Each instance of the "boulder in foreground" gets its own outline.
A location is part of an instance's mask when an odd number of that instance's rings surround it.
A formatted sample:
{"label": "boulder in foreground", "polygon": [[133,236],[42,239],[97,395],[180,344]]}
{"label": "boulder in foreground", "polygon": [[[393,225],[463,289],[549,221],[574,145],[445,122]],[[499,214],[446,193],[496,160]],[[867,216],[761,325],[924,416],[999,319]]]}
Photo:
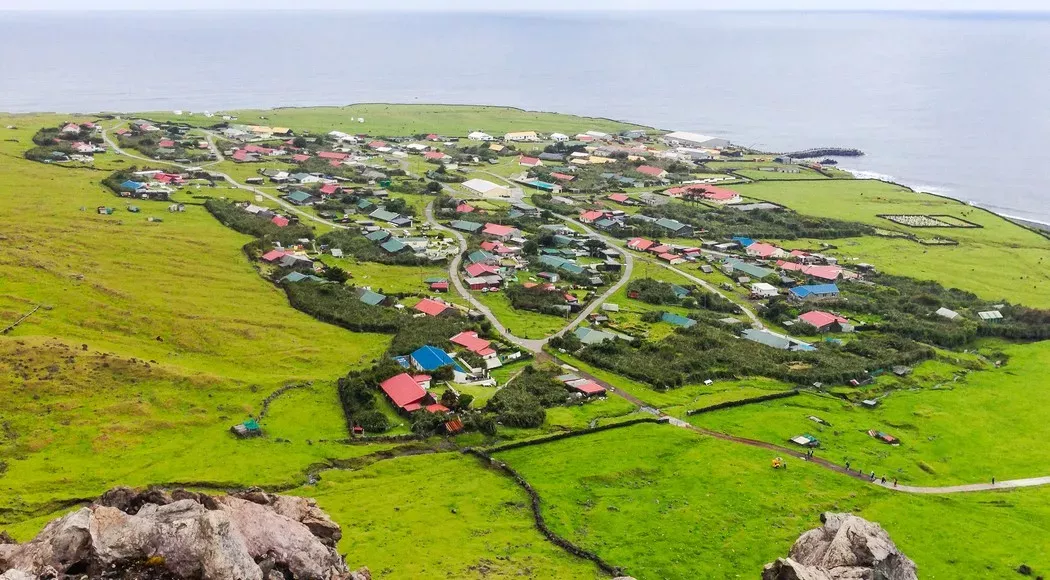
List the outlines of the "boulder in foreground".
{"label": "boulder in foreground", "polygon": [[824,526],[805,532],[794,544],[788,558],[781,558],[765,566],[762,575],[762,580],[917,580],[917,571],[915,563],[900,552],[881,526],[851,514],[825,512],[821,517]]}
{"label": "boulder in foreground", "polygon": [[127,488],[115,488],[90,505],[50,522],[36,538],[24,544],[0,543],[0,580],[18,580],[44,578],[107,578],[129,580],[299,580],[369,580],[368,569],[351,572],[334,547],[341,536],[340,528],[311,499],[249,491],[219,497],[179,490],[169,493],[158,489],[140,492]]}

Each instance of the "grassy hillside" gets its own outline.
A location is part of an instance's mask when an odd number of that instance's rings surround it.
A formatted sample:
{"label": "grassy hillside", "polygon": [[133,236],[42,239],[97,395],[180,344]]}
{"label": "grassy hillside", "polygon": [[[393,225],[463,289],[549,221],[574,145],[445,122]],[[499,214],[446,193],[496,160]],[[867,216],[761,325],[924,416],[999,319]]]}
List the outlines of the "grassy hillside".
{"label": "grassy hillside", "polygon": [[[946,286],[966,289],[992,300],[1005,298],[1033,307],[1050,307],[1050,293],[1045,289],[1050,281],[1050,240],[993,214],[957,201],[926,194],[914,193],[901,187],[873,180],[827,180],[810,182],[774,181],[733,186],[745,196],[779,203],[804,214],[863,222],[883,229],[909,233],[924,239],[940,237],[958,241],[959,246],[931,246],[900,238],[864,237],[837,241],[833,254],[846,258],[846,265],[855,261],[875,264],[880,270],[921,279],[937,280]],[[879,217],[880,214],[939,214],[955,216],[983,226],[979,228],[917,228],[904,226]],[[802,240],[786,242],[787,247],[819,248],[821,242]]]}
{"label": "grassy hillside", "polygon": [[879,489],[799,461],[790,461],[788,470],[771,469],[772,453],[700,436],[671,426],[641,425],[502,453],[498,456],[520,472],[541,495],[545,517],[552,528],[641,580],[660,578],[757,578],[763,564],[785,555],[800,532],[819,526],[820,511],[849,511],[882,524],[901,549],[918,564],[921,578],[940,579],[962,578],[995,579],[1012,576],[1018,563],[1026,562],[1036,570],[1050,569],[1050,544],[1041,524],[1050,513],[1045,505],[1050,493],[1042,488],[991,494],[944,496],[915,496]]}
{"label": "grassy hillside", "polygon": [[[562,132],[569,135],[590,130],[616,132],[641,126],[612,120],[524,110],[519,108],[474,105],[402,104],[357,104],[341,107],[284,108],[269,110],[247,110],[226,112],[237,117],[236,123],[289,127],[304,130],[326,133],[334,129],[350,133],[364,133],[375,136],[401,136],[432,132],[447,136],[466,136],[470,131],[480,130],[495,136],[514,131]],[[175,120],[198,125],[210,125],[221,121],[219,117],[207,118],[202,115],[176,116],[169,112],[151,112],[142,115],[157,120]]]}

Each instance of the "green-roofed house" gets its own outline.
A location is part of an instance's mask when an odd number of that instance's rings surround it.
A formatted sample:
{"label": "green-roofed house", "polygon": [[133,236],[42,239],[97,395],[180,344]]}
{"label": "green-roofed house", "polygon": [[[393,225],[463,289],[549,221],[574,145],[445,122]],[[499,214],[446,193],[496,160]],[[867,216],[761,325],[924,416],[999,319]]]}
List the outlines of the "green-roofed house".
{"label": "green-roofed house", "polygon": [[391,238],[379,246],[384,250],[389,253],[395,254],[409,249],[409,247],[396,238]]}
{"label": "green-roofed house", "polygon": [[739,272],[756,279],[761,279],[775,273],[770,269],[751,264],[735,258],[727,258],[724,263],[724,267],[730,273]]}
{"label": "green-roofed house", "polygon": [[231,427],[230,431],[240,438],[246,438],[260,436],[262,435],[261,425],[254,419],[248,419],[248,420],[240,424]]}
{"label": "green-roofed house", "polygon": [[482,250],[477,250],[467,255],[467,260],[470,264],[481,263],[494,264],[498,263],[498,257]]}
{"label": "green-roofed house", "polygon": [[361,302],[371,306],[378,306],[386,300],[386,296],[365,288],[359,288],[354,291],[357,297]]}
{"label": "green-roofed house", "polygon": [[325,282],[326,280],[311,274],[304,274],[300,272],[291,272],[280,279],[280,282],[287,282],[296,283],[305,281],[314,282]]}
{"label": "green-roofed house", "polygon": [[367,210],[375,206],[375,204],[369,200],[365,199],[360,199],[357,203],[356,207],[360,210]]}
{"label": "green-roofed house", "polygon": [[393,222],[401,216],[398,213],[392,212],[381,208],[376,210],[369,214],[369,218],[370,217],[377,220],[388,222]]}
{"label": "green-roofed house", "polygon": [[556,256],[548,255],[544,255],[539,258],[540,262],[557,270],[560,270],[574,274],[582,274],[584,271],[583,267],[568,260]]}
{"label": "green-roofed house", "polygon": [[695,320],[676,314],[668,312],[664,312],[661,317],[661,320],[676,326],[687,328],[693,327],[697,323]]}
{"label": "green-roofed house", "polygon": [[431,284],[444,282],[448,282],[448,279],[446,277],[435,276],[426,278],[423,282],[427,284]]}
{"label": "green-roofed house", "polygon": [[584,345],[590,345],[599,344],[608,340],[613,340],[617,337],[612,334],[591,328],[582,326],[575,329],[574,333]]}
{"label": "green-roofed house", "polygon": [[376,230],[365,235],[366,238],[375,243],[380,243],[386,241],[390,237],[390,233],[384,230]]}
{"label": "green-roofed house", "polygon": [[451,228],[469,233],[476,233],[481,230],[484,226],[480,223],[462,220],[454,220],[449,223]]}
{"label": "green-roofed house", "polygon": [[670,218],[660,218],[655,223],[656,225],[666,229],[674,235],[680,237],[688,237],[693,235],[693,228],[689,225]]}
{"label": "green-roofed house", "polygon": [[308,193],[300,190],[296,190],[287,194],[285,198],[292,203],[296,205],[309,205],[313,203],[314,199],[315,198]]}
{"label": "green-roofed house", "polygon": [[690,294],[689,290],[679,285],[672,284],[672,289],[675,294],[677,298],[681,299],[686,297]]}

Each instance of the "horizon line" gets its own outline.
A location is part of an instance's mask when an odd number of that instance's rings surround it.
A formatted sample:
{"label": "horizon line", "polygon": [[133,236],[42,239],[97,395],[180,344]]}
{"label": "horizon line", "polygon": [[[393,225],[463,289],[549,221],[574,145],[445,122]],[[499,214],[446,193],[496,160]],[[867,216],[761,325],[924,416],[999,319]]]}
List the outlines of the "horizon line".
{"label": "horizon line", "polygon": [[689,8],[660,6],[641,8],[629,6],[592,8],[582,7],[533,9],[525,7],[499,8],[462,8],[436,9],[350,7],[215,7],[180,8],[176,7],[80,7],[73,9],[54,7],[29,7],[22,8],[0,8],[0,14],[27,13],[63,13],[68,14],[102,12],[109,13],[141,13],[145,12],[184,13],[227,13],[306,12],[388,13],[440,14],[457,13],[512,14],[624,13],[658,12],[662,13],[689,12],[724,13],[755,13],[800,14],[811,13],[834,14],[917,14],[970,15],[1049,15],[1050,7],[1039,9],[1025,8],[965,9],[924,8],[894,8],[890,9],[876,8],[843,9],[839,8],[746,8],[699,7]]}

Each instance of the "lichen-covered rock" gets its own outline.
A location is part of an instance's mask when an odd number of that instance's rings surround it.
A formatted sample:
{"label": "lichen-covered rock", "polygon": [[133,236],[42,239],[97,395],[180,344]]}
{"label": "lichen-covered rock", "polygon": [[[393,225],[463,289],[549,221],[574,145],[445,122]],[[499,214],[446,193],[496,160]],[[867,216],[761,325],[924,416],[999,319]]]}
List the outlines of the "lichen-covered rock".
{"label": "lichen-covered rock", "polygon": [[0,544],[0,580],[19,580],[39,577],[54,570],[55,577],[144,579],[273,580],[307,579],[314,580],[369,580],[368,569],[351,572],[333,547],[341,536],[340,528],[310,499],[266,494],[258,491],[216,497],[179,490],[169,493],[160,489],[141,492],[119,487],[106,493],[98,502],[50,522],[34,540],[24,544]]}
{"label": "lichen-covered rock", "polygon": [[790,551],[789,557],[779,559],[765,567],[762,574],[762,580],[917,580],[916,564],[900,552],[881,526],[850,514],[826,512],[821,517],[824,526],[806,532],[798,539]]}

